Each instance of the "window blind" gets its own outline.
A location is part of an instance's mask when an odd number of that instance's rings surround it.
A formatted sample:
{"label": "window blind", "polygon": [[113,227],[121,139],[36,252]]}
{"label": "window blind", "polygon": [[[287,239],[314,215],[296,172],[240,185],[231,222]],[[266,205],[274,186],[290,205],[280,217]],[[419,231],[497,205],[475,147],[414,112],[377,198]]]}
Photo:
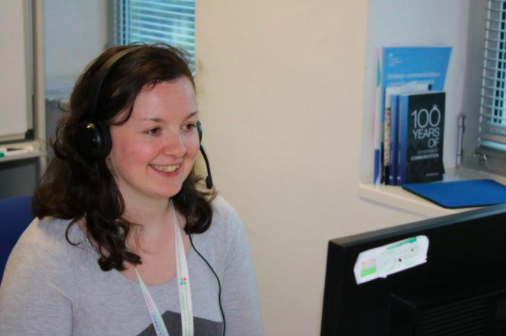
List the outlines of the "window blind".
{"label": "window blind", "polygon": [[160,41],[185,50],[189,53],[192,63],[194,62],[195,52],[195,44],[194,40],[195,30],[195,0],[117,0],[113,15],[114,19],[116,32],[115,34],[116,44],[125,45],[136,42],[155,43]]}
{"label": "window blind", "polygon": [[483,69],[480,108],[479,128],[478,137],[478,145],[477,152],[488,155],[506,158],[506,0],[488,0]]}

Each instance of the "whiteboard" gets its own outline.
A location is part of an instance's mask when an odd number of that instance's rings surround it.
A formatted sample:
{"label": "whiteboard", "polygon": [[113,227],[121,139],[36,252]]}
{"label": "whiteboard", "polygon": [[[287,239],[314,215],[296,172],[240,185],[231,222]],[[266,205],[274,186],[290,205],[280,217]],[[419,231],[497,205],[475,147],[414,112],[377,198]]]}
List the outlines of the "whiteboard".
{"label": "whiteboard", "polygon": [[30,30],[29,9],[29,2],[25,0],[0,0],[0,45],[0,142],[23,139],[28,128],[29,120],[32,120],[33,112],[31,100],[32,94],[32,74],[31,47],[32,35]]}

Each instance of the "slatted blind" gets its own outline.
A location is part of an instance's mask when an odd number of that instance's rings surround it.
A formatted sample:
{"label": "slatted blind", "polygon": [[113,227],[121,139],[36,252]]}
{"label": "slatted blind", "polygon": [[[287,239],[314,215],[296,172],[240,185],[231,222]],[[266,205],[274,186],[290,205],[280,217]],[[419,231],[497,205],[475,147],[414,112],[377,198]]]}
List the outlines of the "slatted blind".
{"label": "slatted blind", "polygon": [[506,44],[506,0],[488,0],[487,19],[485,37],[484,60],[481,95],[481,102],[479,123],[478,150],[476,151],[489,155],[506,158]]}
{"label": "slatted blind", "polygon": [[114,16],[115,22],[117,44],[125,45],[136,42],[154,43],[159,42],[163,42],[186,50],[191,56],[193,63],[195,54],[195,44],[194,40],[195,30],[195,0],[117,0]]}

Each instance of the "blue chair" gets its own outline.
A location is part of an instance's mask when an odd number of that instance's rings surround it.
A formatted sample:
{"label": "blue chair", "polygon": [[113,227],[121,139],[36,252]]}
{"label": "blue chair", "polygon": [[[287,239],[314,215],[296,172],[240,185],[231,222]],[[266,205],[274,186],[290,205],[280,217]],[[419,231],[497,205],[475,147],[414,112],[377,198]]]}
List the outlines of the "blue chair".
{"label": "blue chair", "polygon": [[24,196],[22,197],[16,197],[3,200],[0,200],[0,284],[3,277],[4,270],[9,256],[13,248],[21,235],[34,218],[31,209],[32,196]]}

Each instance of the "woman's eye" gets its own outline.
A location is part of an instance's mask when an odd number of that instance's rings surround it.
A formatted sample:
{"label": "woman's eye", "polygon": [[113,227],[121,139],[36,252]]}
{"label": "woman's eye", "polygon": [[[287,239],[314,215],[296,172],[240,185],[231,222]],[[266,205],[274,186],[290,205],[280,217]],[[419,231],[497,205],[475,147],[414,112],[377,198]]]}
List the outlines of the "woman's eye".
{"label": "woman's eye", "polygon": [[189,123],[191,124],[186,124],[184,127],[185,130],[194,130],[192,129],[196,128],[196,123]]}
{"label": "woman's eye", "polygon": [[160,133],[161,131],[161,129],[157,127],[157,128],[148,129],[145,133],[149,135],[156,135]]}

